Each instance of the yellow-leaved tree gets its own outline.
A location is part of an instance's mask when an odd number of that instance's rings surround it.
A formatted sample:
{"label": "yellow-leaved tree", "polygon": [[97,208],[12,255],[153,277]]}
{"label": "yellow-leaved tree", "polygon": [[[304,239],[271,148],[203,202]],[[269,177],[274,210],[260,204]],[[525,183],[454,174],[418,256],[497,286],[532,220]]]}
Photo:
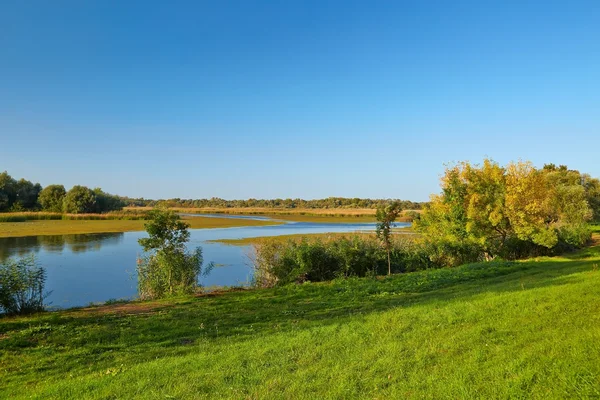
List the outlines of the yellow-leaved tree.
{"label": "yellow-leaved tree", "polygon": [[578,171],[569,170],[565,167],[557,168],[550,164],[542,169],[537,169],[529,162],[516,162],[504,167],[487,158],[482,165],[474,165],[468,162],[463,162],[447,167],[441,181],[442,194],[432,197],[416,226],[423,234],[433,260],[444,265],[455,265],[469,261],[488,260],[500,256],[506,258],[517,258],[535,254],[541,254],[566,246],[577,247],[583,245],[590,237],[587,224],[594,214],[590,204],[593,192],[585,187],[586,182],[593,190],[595,182],[590,177],[586,181]]}

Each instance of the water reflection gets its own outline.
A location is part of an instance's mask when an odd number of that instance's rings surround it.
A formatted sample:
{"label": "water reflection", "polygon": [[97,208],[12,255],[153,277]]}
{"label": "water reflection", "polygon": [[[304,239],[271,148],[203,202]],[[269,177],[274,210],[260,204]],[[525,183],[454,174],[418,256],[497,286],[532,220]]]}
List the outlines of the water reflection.
{"label": "water reflection", "polygon": [[[9,257],[18,257],[34,253],[38,261],[47,271],[46,289],[52,292],[46,302],[53,307],[67,307],[87,305],[92,302],[102,302],[110,299],[135,298],[137,291],[136,260],[142,250],[138,242],[140,238],[147,237],[146,231],[134,232],[10,238],[0,238],[0,262]],[[348,232],[372,230],[376,227],[371,223],[318,223],[296,222],[279,225],[190,230],[189,249],[202,245],[205,262],[215,262],[218,266],[207,276],[202,276],[199,281],[204,287],[241,285],[251,281],[253,272],[247,254],[252,250],[250,246],[232,246],[211,241],[218,239],[242,239],[251,237],[340,232]],[[398,227],[410,225],[399,223]]]}
{"label": "water reflection", "polygon": [[14,256],[19,257],[31,254],[37,254],[41,250],[52,253],[61,253],[67,250],[73,253],[78,253],[90,251],[98,251],[105,245],[116,245],[123,241],[124,233],[102,233],[100,234],[85,234],[61,235],[0,238],[0,262]]}

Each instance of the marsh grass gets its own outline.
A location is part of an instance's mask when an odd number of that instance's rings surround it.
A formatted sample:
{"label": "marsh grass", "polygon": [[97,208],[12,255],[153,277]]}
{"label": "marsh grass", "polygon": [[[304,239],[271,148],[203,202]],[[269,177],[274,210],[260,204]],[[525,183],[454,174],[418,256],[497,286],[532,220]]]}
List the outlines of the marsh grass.
{"label": "marsh grass", "polygon": [[[300,241],[304,239],[310,241],[319,240],[327,242],[343,238],[351,238],[355,236],[372,239],[376,239],[376,236],[374,232],[369,232],[357,231],[355,232],[337,232],[327,233],[305,234],[304,233],[298,234],[254,237],[237,239],[221,239],[209,240],[208,242],[227,244],[227,245],[242,246],[261,244],[271,241],[287,242],[289,240]],[[397,235],[411,235],[405,237],[417,237],[419,234],[415,232],[409,227],[405,228],[397,228],[394,234]]]}
{"label": "marsh grass", "polygon": [[[324,222],[335,221],[342,222],[337,218],[343,218],[348,222],[356,222],[361,220],[371,222],[375,221],[375,216],[376,210],[367,208],[362,209],[346,208],[315,209],[307,208],[278,208],[256,207],[220,208],[216,207],[190,208],[175,207],[171,209],[177,212],[203,214],[220,214],[243,215],[250,215],[274,217],[289,220],[307,222]],[[408,215],[412,210],[406,210],[397,220],[401,222],[408,222],[412,220]],[[126,207],[125,210],[135,211],[136,210],[149,210],[149,207]],[[421,212],[419,209],[415,212]]]}
{"label": "marsh grass", "polygon": [[137,399],[258,398],[282,399],[323,398],[464,398],[537,398],[541,399],[592,398],[600,397],[600,271],[593,269],[600,261],[600,250],[597,246],[565,257],[533,259],[521,262],[478,263],[452,269],[432,270],[383,278],[339,279],[332,282],[179,297],[163,301],[141,302],[48,313],[27,317],[0,319],[0,398],[53,398],[78,399],[125,398]]}
{"label": "marsh grass", "polygon": [[22,222],[44,220],[142,220],[146,219],[147,212],[142,211],[134,212],[129,211],[127,212],[113,212],[101,214],[88,213],[84,214],[68,214],[48,212],[26,212],[4,213],[0,213],[0,222]]}

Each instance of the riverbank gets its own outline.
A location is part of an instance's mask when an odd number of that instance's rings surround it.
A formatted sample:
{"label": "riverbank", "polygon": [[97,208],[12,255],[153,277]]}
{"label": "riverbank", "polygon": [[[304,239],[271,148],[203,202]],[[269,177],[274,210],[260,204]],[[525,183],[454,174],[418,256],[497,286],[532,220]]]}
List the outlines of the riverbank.
{"label": "riverbank", "polygon": [[[76,234],[107,233],[138,231],[144,230],[144,225],[146,221],[142,220],[40,220],[36,221],[16,222],[4,222],[0,223],[0,237],[13,237],[36,236]],[[191,229],[224,228],[247,226],[258,226],[277,225],[283,223],[276,221],[225,218],[195,217],[183,217],[184,221],[188,223]]]}
{"label": "riverbank", "polygon": [[[305,234],[296,234],[272,236],[266,236],[235,239],[222,239],[210,240],[207,242],[215,243],[219,243],[236,246],[244,246],[258,244],[274,240],[285,242],[289,240],[295,240],[297,241],[305,239],[310,240],[323,240],[321,241],[333,240],[345,237],[349,237],[357,235],[371,237],[375,238],[375,232],[362,232],[361,231],[348,233],[341,232],[327,233]],[[406,234],[414,235],[418,234],[414,232],[410,226],[405,228],[398,228],[394,230],[394,234]]]}
{"label": "riverbank", "polygon": [[[298,222],[320,222],[324,223],[333,222],[347,223],[372,222],[376,222],[376,209],[371,209],[367,208],[357,209],[334,208],[328,209],[292,208],[268,208],[264,207],[230,208],[204,207],[206,208],[187,208],[175,207],[170,209],[180,213],[203,214],[219,214],[236,215],[259,216]],[[412,210],[405,210],[400,217],[396,218],[398,222],[411,222],[412,218],[407,215]],[[149,207],[126,207],[124,211],[133,212],[145,212],[152,209]],[[412,212],[421,213],[420,209]]]}
{"label": "riverbank", "polygon": [[236,291],[151,302],[140,302],[48,313],[26,317],[0,318],[0,397],[7,398],[127,398],[424,398],[588,398],[600,395],[600,314],[600,247],[592,247],[564,257],[539,258],[521,262],[498,262],[405,274],[379,279],[347,279],[328,283],[295,285],[273,289]]}

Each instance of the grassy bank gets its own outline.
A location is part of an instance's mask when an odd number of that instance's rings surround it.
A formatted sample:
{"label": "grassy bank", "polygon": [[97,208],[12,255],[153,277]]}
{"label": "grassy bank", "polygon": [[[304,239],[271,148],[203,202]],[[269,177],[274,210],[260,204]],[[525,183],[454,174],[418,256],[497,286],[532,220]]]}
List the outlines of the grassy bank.
{"label": "grassy bank", "polygon": [[492,398],[587,398],[600,396],[600,250],[597,246],[567,257],[535,259],[523,262],[480,264],[400,275],[378,280],[356,279],[262,290],[230,292],[218,295],[179,298],[165,301],[116,305],[44,314],[28,317],[0,319],[0,398],[128,398],[153,399],[176,398]]}
{"label": "grassy bank", "polygon": [[[144,230],[145,220],[36,220],[38,221],[18,222],[6,222],[0,223],[0,237],[16,237],[40,235],[55,235],[120,232],[137,231]],[[224,228],[242,226],[261,226],[278,224],[277,222],[249,220],[244,219],[195,217],[183,218],[189,225],[193,229],[216,228]]]}
{"label": "grassy bank", "polygon": [[[372,237],[374,238],[375,234],[371,232],[355,232],[351,233],[329,233],[307,234],[297,234],[274,236],[267,236],[250,238],[234,239],[223,239],[211,240],[208,242],[213,242],[239,246],[258,244],[274,240],[284,242],[290,240],[301,240],[305,238],[309,240],[323,240],[321,241],[333,240],[345,237],[350,237],[356,235]],[[399,229],[399,228],[394,232],[397,234],[415,234],[411,228],[405,228]]]}
{"label": "grassy bank", "polygon": [[9,222],[20,222],[44,220],[118,220],[141,220],[146,219],[147,213],[146,211],[127,211],[123,212],[113,212],[101,214],[97,213],[72,214],[66,213],[42,212],[18,212],[0,213],[0,223]]}

